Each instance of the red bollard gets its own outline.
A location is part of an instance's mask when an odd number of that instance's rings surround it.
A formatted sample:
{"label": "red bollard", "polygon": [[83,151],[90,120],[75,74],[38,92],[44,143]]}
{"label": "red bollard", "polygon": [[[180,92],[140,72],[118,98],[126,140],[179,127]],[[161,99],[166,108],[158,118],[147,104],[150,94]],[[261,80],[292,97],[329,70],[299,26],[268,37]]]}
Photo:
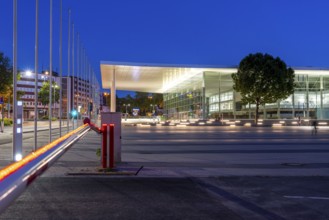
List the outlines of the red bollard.
{"label": "red bollard", "polygon": [[110,124],[110,137],[109,150],[110,156],[109,167],[110,169],[114,168],[114,124]]}
{"label": "red bollard", "polygon": [[104,124],[102,126],[102,136],[103,134],[102,143],[102,166],[103,168],[107,168],[107,140],[107,126],[108,125]]}

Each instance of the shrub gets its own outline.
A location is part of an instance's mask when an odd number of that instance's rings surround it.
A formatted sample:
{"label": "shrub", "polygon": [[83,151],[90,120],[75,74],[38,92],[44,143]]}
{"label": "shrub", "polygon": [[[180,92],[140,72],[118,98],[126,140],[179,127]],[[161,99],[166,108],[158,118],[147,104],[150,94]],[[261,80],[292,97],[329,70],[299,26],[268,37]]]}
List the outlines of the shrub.
{"label": "shrub", "polygon": [[10,118],[4,118],[4,126],[9,126],[13,124],[13,120]]}
{"label": "shrub", "polygon": [[96,153],[97,157],[101,157],[101,149],[99,147],[96,151]]}
{"label": "shrub", "polygon": [[46,116],[42,116],[41,119],[44,120],[48,120],[48,118],[49,120],[48,115],[44,115]]}

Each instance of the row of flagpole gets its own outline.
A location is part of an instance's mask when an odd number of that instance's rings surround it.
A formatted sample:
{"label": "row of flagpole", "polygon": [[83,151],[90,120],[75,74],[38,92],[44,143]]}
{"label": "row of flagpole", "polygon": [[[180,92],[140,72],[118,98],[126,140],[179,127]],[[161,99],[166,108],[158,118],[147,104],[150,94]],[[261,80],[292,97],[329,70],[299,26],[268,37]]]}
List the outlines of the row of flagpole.
{"label": "row of flagpole", "polygon": [[[84,93],[84,105],[87,109],[88,116],[91,117],[90,105],[92,100],[96,100],[95,83],[98,83],[96,79],[95,74],[92,68],[87,55],[86,50],[82,45],[79,33],[75,34],[75,29],[74,24],[71,20],[71,11],[69,8],[68,13],[68,34],[67,81],[67,92],[66,96],[67,104],[67,133],[70,129],[70,112],[78,109],[79,101],[80,97],[79,92]],[[13,134],[13,155],[16,155],[16,146],[17,112],[17,0],[13,0],[13,101],[13,115],[14,119]],[[35,91],[34,108],[34,151],[38,148],[37,120],[38,118],[38,69],[39,47],[39,0],[35,0],[36,7],[35,22],[35,76],[35,82],[34,93]],[[49,142],[52,142],[52,120],[53,108],[52,104],[53,58],[53,0],[49,0],[50,4],[49,23],[49,97],[48,111],[49,115]],[[62,136],[63,98],[63,91],[62,87],[63,81],[63,61],[62,57],[63,49],[63,9],[62,0],[60,0],[59,30],[59,75],[60,86],[59,117],[59,135]],[[74,120],[72,120],[72,127],[74,130]],[[82,81],[84,86],[79,86]],[[77,35],[77,40],[75,39],[75,35]],[[78,88],[84,88],[80,90],[80,92]],[[69,97],[73,97],[71,101]]]}

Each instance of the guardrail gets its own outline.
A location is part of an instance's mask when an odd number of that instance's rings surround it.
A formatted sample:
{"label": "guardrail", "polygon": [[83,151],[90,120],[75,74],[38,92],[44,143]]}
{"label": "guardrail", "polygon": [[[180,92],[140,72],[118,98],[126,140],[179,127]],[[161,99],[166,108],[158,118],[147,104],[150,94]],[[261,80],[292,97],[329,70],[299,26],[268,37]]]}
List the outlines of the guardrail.
{"label": "guardrail", "polygon": [[0,213],[6,209],[29,185],[58,159],[77,141],[87,133],[90,129],[89,124],[85,124],[52,142],[27,155],[23,159],[8,166],[1,170],[0,171]]}

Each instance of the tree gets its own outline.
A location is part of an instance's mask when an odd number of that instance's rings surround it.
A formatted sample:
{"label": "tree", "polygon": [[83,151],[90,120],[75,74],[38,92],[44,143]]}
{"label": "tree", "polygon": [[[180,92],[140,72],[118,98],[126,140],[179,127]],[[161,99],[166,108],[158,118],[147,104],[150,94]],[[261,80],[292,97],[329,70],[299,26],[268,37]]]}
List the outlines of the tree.
{"label": "tree", "polygon": [[[130,104],[129,105],[131,106],[127,109],[128,112],[132,110],[132,108],[137,107],[141,110],[140,111],[139,114],[143,116],[147,114],[147,112],[151,112],[151,104],[159,107],[162,108],[163,104],[163,95],[161,94],[150,93],[140,92],[135,92],[134,98],[129,94],[124,97],[118,98],[120,97],[116,96],[116,111],[119,111],[126,114],[126,105]],[[110,107],[111,99],[111,95],[106,93],[105,96],[106,102],[109,107]]]}
{"label": "tree", "polygon": [[295,83],[294,82],[294,70],[291,68],[287,68],[287,65],[279,57],[275,58],[268,54],[257,53],[255,54],[250,54],[241,60],[237,73],[232,74],[233,82],[233,89],[241,94],[242,98],[242,104],[256,104],[255,117],[256,126],[257,125],[259,114],[259,106],[268,103],[272,103],[286,98],[294,92]]}
{"label": "tree", "polygon": [[[38,99],[42,104],[44,106],[44,110],[47,104],[49,104],[49,82],[44,82],[38,94]],[[59,101],[60,93],[59,95],[60,91],[59,86],[54,82],[52,82],[52,88],[50,89],[53,89],[52,94],[53,94],[52,99],[53,102],[57,102]]]}
{"label": "tree", "polygon": [[10,62],[10,59],[7,57],[1,52],[0,53],[0,94],[6,94],[10,89],[10,87],[13,83],[13,77],[12,70]]}
{"label": "tree", "polygon": [[[4,53],[0,52],[0,97],[3,97],[5,103],[11,104],[11,102],[13,98],[13,76],[12,67],[10,62],[10,58],[6,57]],[[21,99],[19,98],[24,95],[24,91],[17,91],[17,99]],[[17,79],[18,80],[20,80],[20,74],[18,70]],[[2,109],[3,111],[3,105],[2,107],[1,111]],[[10,112],[10,109],[7,111]],[[9,117],[9,113],[8,112],[8,115]]]}

